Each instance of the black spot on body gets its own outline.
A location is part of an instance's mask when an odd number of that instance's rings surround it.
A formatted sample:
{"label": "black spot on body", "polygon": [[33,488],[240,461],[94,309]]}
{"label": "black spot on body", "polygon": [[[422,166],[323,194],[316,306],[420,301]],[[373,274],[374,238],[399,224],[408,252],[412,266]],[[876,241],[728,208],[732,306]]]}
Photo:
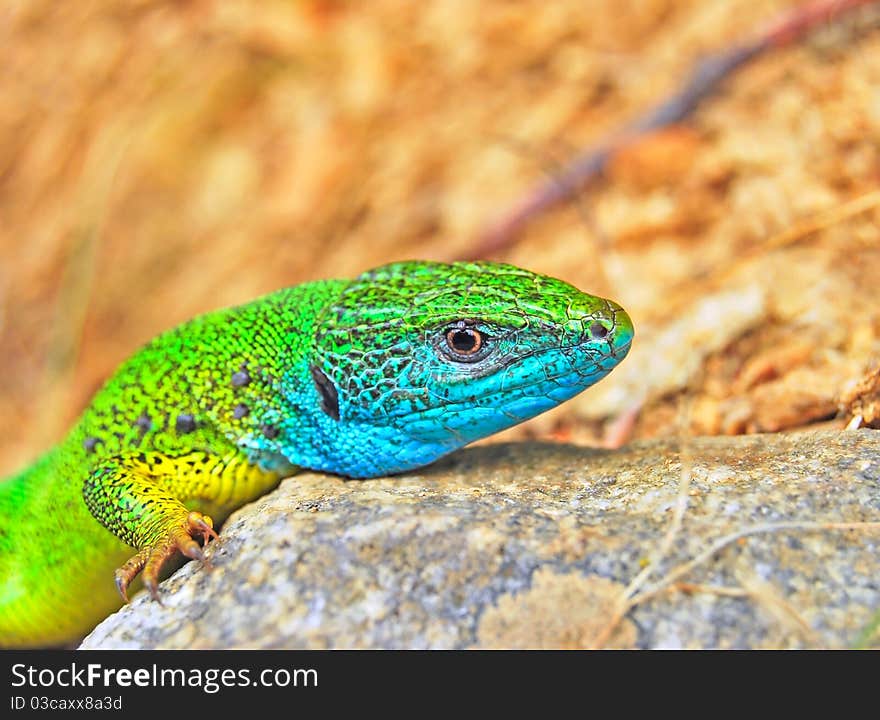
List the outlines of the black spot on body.
{"label": "black spot on body", "polygon": [[310,365],[310,371],[316,387],[321,397],[321,409],[329,416],[335,420],[340,420],[338,398],[338,392],[335,386],[323,371],[315,365]]}
{"label": "black spot on body", "polygon": [[234,419],[241,419],[248,415],[250,411],[248,406],[244,404],[237,404],[233,411],[233,415]]}
{"label": "black spot on body", "polygon": [[98,444],[103,442],[100,438],[93,436],[89,436],[84,439],[83,443],[83,447],[87,453],[94,453]]}
{"label": "black spot on body", "polygon": [[141,430],[142,433],[146,433],[152,429],[152,420],[150,416],[146,413],[142,413],[136,420],[134,423],[134,426]]}
{"label": "black spot on body", "polygon": [[195,431],[196,427],[195,417],[191,414],[185,413],[179,415],[176,419],[175,428],[178,433],[186,434]]}
{"label": "black spot on body", "polygon": [[273,425],[265,424],[261,427],[262,434],[268,439],[274,439],[279,436],[280,431],[278,427]]}
{"label": "black spot on body", "polygon": [[246,368],[233,373],[231,380],[232,387],[242,387],[247,385],[251,382],[251,378]]}

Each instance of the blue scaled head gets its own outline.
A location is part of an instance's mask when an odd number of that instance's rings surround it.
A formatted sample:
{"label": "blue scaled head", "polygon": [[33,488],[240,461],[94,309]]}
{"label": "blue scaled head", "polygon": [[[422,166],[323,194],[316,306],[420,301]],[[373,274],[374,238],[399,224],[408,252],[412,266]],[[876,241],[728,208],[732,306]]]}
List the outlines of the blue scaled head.
{"label": "blue scaled head", "polygon": [[424,465],[455,449],[531,418],[569,399],[605,377],[627,354],[634,334],[628,313],[614,302],[585,293],[567,283],[508,265],[484,262],[444,264],[427,262],[402,262],[381,267],[361,275],[344,288],[317,325],[311,373],[323,409],[319,447],[305,465],[359,478],[398,472]]}

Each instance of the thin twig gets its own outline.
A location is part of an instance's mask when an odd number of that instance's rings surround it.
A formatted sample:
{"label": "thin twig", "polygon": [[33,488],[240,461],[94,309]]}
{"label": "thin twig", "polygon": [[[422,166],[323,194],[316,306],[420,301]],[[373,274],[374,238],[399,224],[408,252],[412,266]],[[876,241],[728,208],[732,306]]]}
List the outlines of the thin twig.
{"label": "thin twig", "polygon": [[812,628],[802,615],[787,601],[757,584],[747,583],[734,587],[680,581],[663,588],[663,593],[709,594],[721,597],[742,598],[748,598],[763,606],[770,612],[793,622],[806,640],[814,647],[819,645],[819,639]]}
{"label": "thin twig", "polygon": [[500,219],[478,237],[469,259],[479,259],[489,257],[511,246],[525,226],[531,219],[570,199],[601,175],[616,152],[640,137],[687,118],[708,97],[715,92],[726,78],[751,60],[771,50],[778,49],[802,39],[817,27],[833,23],[845,15],[865,5],[875,4],[879,0],[812,0],[783,14],[750,39],[697,62],[688,79],[678,92],[574,159],[555,179],[543,182],[534,187]]}
{"label": "thin twig", "polygon": [[[788,227],[776,235],[753,247],[743,250],[728,264],[702,279],[698,279],[684,287],[673,288],[664,299],[663,312],[664,316],[675,316],[683,307],[692,303],[694,296],[705,296],[716,291],[739,273],[745,265],[773,251],[807,241],[818,233],[873,210],[880,209],[880,191],[873,191],[846,201],[808,217]],[[844,253],[849,252],[847,242],[837,246],[837,251]]]}
{"label": "thin twig", "polygon": [[684,582],[678,582],[664,589],[666,592],[673,593],[702,594],[710,594],[723,597],[733,597],[737,598],[748,597],[750,594],[747,590],[741,587],[731,587],[700,583]]}
{"label": "thin twig", "polygon": [[656,583],[628,601],[627,612],[633,607],[658,594],[675,582],[709,560],[730,545],[746,537],[759,534],[792,531],[801,531],[805,532],[827,530],[849,531],[864,530],[880,530],[880,522],[861,522],[843,523],[833,522],[783,521],[783,522],[759,524],[733,532],[721,537],[697,556],[673,569]]}
{"label": "thin twig", "polygon": [[774,250],[795,243],[823,230],[833,226],[851,218],[880,207],[880,191],[872,191],[824,211],[788,228],[761,245],[761,251]]}
{"label": "thin twig", "polygon": [[[880,522],[825,523],[802,521],[784,521],[775,523],[764,523],[742,529],[721,537],[700,554],[670,571],[657,582],[642,591],[635,594],[650,574],[651,564],[639,573],[621,594],[619,600],[606,625],[594,638],[593,647],[603,648],[621,621],[634,607],[663,592],[697,567],[705,563],[728,546],[748,536],[767,533],[795,531],[839,530],[843,531],[864,530],[880,530]],[[676,524],[674,519],[666,536],[672,536],[672,528]],[[868,634],[873,633],[876,628],[872,628]]]}
{"label": "thin twig", "polygon": [[[768,581],[758,578],[753,568],[740,567],[735,572],[743,588],[747,591],[750,598],[755,604],[778,621],[796,629],[809,647],[819,647],[821,643],[820,638],[804,616]],[[745,566],[746,562],[740,562],[740,566]]]}
{"label": "thin twig", "polygon": [[680,532],[688,505],[688,496],[692,475],[693,461],[688,442],[687,429],[690,425],[691,403],[689,397],[684,396],[679,409],[678,426],[680,430],[679,438],[680,446],[680,479],[673,514],[663,538],[643,569],[634,577],[618,598],[613,612],[609,621],[595,639],[595,646],[601,648],[605,645],[630,608],[629,602],[638,592],[669,552],[677,535]]}

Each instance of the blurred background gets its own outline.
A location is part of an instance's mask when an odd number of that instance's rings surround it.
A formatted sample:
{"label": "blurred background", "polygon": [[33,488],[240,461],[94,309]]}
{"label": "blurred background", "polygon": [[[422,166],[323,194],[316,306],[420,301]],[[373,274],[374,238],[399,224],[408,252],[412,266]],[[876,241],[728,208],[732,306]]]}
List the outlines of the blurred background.
{"label": "blurred background", "polygon": [[685,432],[705,434],[782,431],[847,422],[880,354],[880,201],[871,200],[880,179],[880,21],[875,2],[830,22],[803,40],[752,60],[684,122],[647,135],[615,155],[602,178],[571,201],[534,218],[511,243],[487,253],[481,238],[540,182],[551,179],[588,147],[675,92],[701,57],[738,43],[799,2],[788,0],[457,0],[289,1],[7,0],[0,7],[0,472],[11,472],[57,440],[115,366],[152,336],[198,313],[313,278],[346,277],[387,261],[410,258],[450,260],[482,254],[563,278],[586,290],[612,297],[628,309],[636,324],[635,348],[620,369],[576,400],[505,435],[592,443]]}

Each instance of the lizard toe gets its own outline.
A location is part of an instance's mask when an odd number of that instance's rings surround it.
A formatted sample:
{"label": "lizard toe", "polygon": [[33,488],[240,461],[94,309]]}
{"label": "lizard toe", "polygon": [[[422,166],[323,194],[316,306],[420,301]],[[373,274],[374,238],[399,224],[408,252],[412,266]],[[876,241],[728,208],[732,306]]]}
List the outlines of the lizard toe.
{"label": "lizard toe", "polygon": [[116,570],[114,575],[116,587],[124,601],[128,604],[129,600],[127,593],[128,586],[141,571],[147,562],[150,552],[148,548],[141,550],[127,561],[124,565]]}
{"label": "lizard toe", "polygon": [[140,574],[145,587],[153,599],[161,604],[158,586],[162,570],[168,561],[179,552],[185,556],[203,562],[206,566],[211,567],[202,548],[193,536],[201,536],[206,544],[211,538],[217,538],[211,518],[195,511],[190,511],[182,523],[178,522],[164,533],[157,541],[141,549],[120,568],[115,573],[116,586],[124,600],[128,602],[127,589],[136,576]]}

